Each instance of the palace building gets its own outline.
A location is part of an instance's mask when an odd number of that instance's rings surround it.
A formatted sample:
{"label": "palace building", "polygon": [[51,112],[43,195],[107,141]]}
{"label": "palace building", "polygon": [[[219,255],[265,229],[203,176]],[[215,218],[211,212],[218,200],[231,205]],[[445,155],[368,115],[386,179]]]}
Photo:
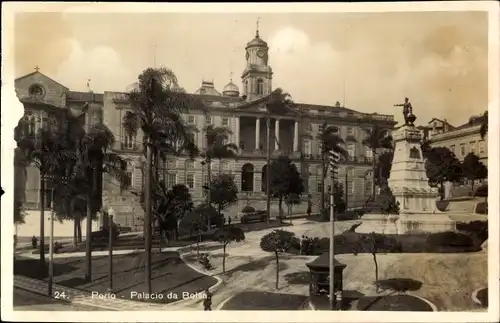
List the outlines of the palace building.
{"label": "palace building", "polygon": [[[240,148],[237,158],[228,160],[214,161],[212,165],[214,176],[219,172],[232,173],[239,189],[239,201],[225,209],[226,214],[236,215],[246,204],[265,211],[266,147],[266,99],[273,89],[273,70],[268,63],[269,47],[257,31],[254,38],[246,44],[246,67],[241,75],[241,88],[231,79],[219,92],[213,81],[203,80],[200,87],[192,95],[197,96],[204,104],[208,112],[205,116],[200,110],[185,116],[186,123],[197,127],[196,142],[202,151],[206,146],[203,130],[206,125],[224,126],[231,130],[230,140]],[[391,131],[396,123],[393,116],[374,113],[364,113],[341,106],[338,102],[333,106],[316,105],[296,102],[295,107],[283,114],[270,116],[270,141],[273,158],[280,154],[287,154],[296,164],[304,180],[306,191],[303,197],[305,202],[309,193],[313,197],[313,213],[319,206],[321,187],[321,145],[317,138],[324,122],[338,127],[340,136],[345,140],[350,160],[340,167],[339,178],[344,185],[349,208],[362,205],[371,192],[371,150],[361,144],[366,135],[363,129],[376,124]],[[34,131],[50,118],[52,124],[58,120],[58,111],[65,109],[79,110],[88,102],[90,106],[86,121],[91,124],[101,122],[110,128],[117,138],[114,151],[129,158],[128,172],[131,176],[131,190],[123,190],[118,183],[104,175],[103,182],[103,204],[114,208],[116,221],[122,224],[135,227],[140,226],[143,213],[136,193],[142,191],[144,185],[141,167],[143,162],[142,141],[140,132],[136,137],[127,136],[122,125],[123,117],[130,107],[127,98],[127,92],[107,91],[100,93],[73,91],[37,70],[32,73],[18,78],[15,83],[18,96],[25,107],[25,118],[30,119]],[[168,158],[162,175],[169,186],[182,183],[189,187],[195,201],[201,201],[205,194],[202,187],[207,181],[207,167],[199,158],[193,161],[183,156]],[[25,205],[33,210],[39,207],[39,175],[36,169],[29,167],[25,181]],[[306,202],[294,207],[293,213],[305,213],[307,206]],[[273,201],[271,209],[276,210],[277,206]]]}

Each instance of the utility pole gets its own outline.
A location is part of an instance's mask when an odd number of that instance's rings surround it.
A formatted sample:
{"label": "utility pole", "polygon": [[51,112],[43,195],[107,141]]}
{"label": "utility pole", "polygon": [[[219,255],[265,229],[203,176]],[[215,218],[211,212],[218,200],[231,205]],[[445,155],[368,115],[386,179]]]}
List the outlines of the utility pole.
{"label": "utility pole", "polygon": [[114,215],[114,211],[111,207],[108,209],[109,221],[109,240],[108,244],[109,252],[109,256],[108,261],[109,259],[108,273],[109,285],[108,292],[112,292],[113,288],[113,230],[114,224],[113,219]]}
{"label": "utility pole", "polygon": [[345,199],[346,211],[348,208],[348,194],[349,196],[348,190],[349,186],[348,185],[348,168],[346,168],[345,173]]}
{"label": "utility pole", "polygon": [[[326,143],[322,142],[321,152],[321,180],[320,178],[321,184],[321,191],[320,202],[321,200],[320,212],[322,212],[325,207],[325,184],[326,170],[325,172],[326,164],[326,158],[327,153],[326,149],[325,144]],[[322,140],[322,133],[326,132],[327,125],[326,121],[325,121],[322,126],[321,132],[320,135],[320,140]]]}
{"label": "utility pole", "polygon": [[266,201],[267,221],[268,225],[270,223],[271,211],[271,201],[270,178],[271,155],[270,134],[270,112],[268,108],[267,107],[266,118],[266,173]]}
{"label": "utility pole", "polygon": [[335,226],[335,205],[334,196],[335,178],[338,173],[338,168],[340,160],[340,154],[330,149],[329,154],[329,164],[331,172],[331,179],[330,202],[330,220],[331,232],[330,236],[329,257],[329,295],[330,309],[334,311],[336,303],[335,284],[335,263],[334,254],[335,256],[334,248]]}
{"label": "utility pole", "polygon": [[49,267],[48,288],[48,295],[51,296],[53,295],[53,265],[54,243],[54,215],[55,217],[54,207],[53,202],[54,204],[54,189],[52,189],[51,192],[52,210],[50,218],[50,228],[49,249]]}

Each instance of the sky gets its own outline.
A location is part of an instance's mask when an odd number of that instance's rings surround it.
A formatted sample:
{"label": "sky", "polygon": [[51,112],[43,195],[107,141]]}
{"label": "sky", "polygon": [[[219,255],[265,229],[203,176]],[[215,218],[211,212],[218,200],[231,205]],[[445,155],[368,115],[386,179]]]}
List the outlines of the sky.
{"label": "sky", "polygon": [[200,86],[202,79],[213,80],[219,92],[228,83],[232,71],[234,83],[242,88],[240,76],[245,66],[245,44],[254,37],[258,19],[261,38],[268,42],[270,48],[269,63],[273,69],[273,88],[281,87],[292,96],[295,102],[315,104],[332,105],[338,100],[348,108],[367,113],[394,114],[397,121],[402,121],[401,109],[393,106],[409,97],[419,124],[425,124],[434,117],[445,119],[453,125],[465,123],[471,115],[479,115],[488,108],[488,22],[486,12],[391,12],[369,13],[146,13],[81,13],[69,10],[55,13],[22,13],[15,17],[15,68],[17,77],[33,72],[36,65],[45,74],[73,90],[85,91],[88,78],[93,92],[124,91],[146,67],[165,66],[175,71],[181,86],[192,93]]}

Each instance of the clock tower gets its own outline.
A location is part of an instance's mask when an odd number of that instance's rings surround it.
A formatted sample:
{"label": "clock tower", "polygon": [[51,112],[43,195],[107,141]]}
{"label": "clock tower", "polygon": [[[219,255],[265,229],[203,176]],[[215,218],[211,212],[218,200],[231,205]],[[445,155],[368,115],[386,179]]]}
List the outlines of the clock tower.
{"label": "clock tower", "polygon": [[247,101],[252,101],[264,96],[269,95],[272,91],[272,70],[268,63],[269,48],[267,43],[259,37],[258,21],[257,23],[257,28],[255,38],[246,44],[246,67],[241,76],[243,85],[243,95],[247,95]]}

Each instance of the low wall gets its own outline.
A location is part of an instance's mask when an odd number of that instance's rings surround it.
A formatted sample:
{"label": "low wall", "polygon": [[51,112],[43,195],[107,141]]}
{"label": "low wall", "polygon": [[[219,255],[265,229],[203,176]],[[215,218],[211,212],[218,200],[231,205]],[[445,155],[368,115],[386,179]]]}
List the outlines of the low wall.
{"label": "low wall", "polygon": [[[17,225],[15,229],[17,232],[18,237],[31,237],[34,235],[39,238],[40,232],[40,211],[26,211],[25,222],[26,223]],[[73,237],[74,229],[74,222],[69,220],[61,222],[54,220],[54,237]],[[45,235],[47,238],[50,234],[50,220],[51,212],[46,210],[44,223],[45,229]],[[86,231],[86,222],[85,220],[81,222],[82,233],[82,237],[85,237]],[[98,221],[93,221],[92,230],[95,231],[99,229],[99,225]]]}

